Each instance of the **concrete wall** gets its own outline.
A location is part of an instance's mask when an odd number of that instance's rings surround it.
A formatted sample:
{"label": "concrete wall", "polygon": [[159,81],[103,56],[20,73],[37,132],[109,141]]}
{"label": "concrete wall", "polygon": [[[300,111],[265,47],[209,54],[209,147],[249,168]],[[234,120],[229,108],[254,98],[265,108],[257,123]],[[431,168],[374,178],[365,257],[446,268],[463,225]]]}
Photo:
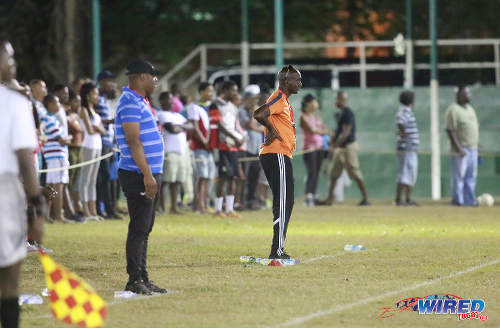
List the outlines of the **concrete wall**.
{"label": "concrete wall", "polygon": [[[398,97],[403,88],[370,88],[365,90],[357,89],[342,89],[349,93],[349,105],[356,115],[357,139],[360,145],[360,165],[366,181],[370,196],[378,198],[394,196],[396,171],[395,146],[396,127],[395,122],[395,114],[399,106]],[[500,196],[500,87],[471,86],[472,94],[471,104],[475,108],[480,124],[480,149],[482,162],[479,166],[477,190],[478,195],[485,192]],[[415,196],[431,198],[430,167],[430,127],[429,88],[415,88],[415,112],[420,134],[419,178],[414,190]],[[439,92],[440,116],[440,140],[442,155],[441,163],[442,171],[442,195],[449,198],[449,178],[450,174],[448,156],[450,146],[444,128],[444,115],[446,108],[455,100],[454,87],[442,87]],[[319,99],[322,119],[331,130],[335,128],[334,114],[339,110],[334,107],[334,92],[330,89],[303,89],[300,93],[290,98],[298,123],[301,113],[300,104],[302,97],[308,93],[316,95]],[[294,165],[296,184],[296,196],[304,195],[305,170],[302,156],[294,156]],[[353,185],[346,189],[346,197],[359,197],[357,186]],[[319,190],[324,194],[327,188],[326,177],[322,176],[320,181]],[[297,150],[302,150],[302,130],[298,127]]]}

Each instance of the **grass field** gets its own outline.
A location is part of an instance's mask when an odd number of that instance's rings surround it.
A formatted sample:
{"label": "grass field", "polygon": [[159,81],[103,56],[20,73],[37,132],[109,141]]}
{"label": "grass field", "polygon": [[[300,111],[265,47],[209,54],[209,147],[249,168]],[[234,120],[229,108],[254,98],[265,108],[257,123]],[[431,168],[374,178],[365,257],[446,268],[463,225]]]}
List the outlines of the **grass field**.
{"label": "grass field", "polygon": [[[149,250],[149,271],[154,282],[173,291],[167,295],[124,300],[113,300],[113,292],[122,289],[126,282],[124,247],[128,221],[91,222],[78,225],[47,225],[45,246],[54,249],[53,258],[81,276],[109,303],[107,327],[419,327],[500,327],[500,208],[459,208],[429,203],[417,208],[397,208],[380,199],[373,207],[359,208],[352,202],[331,207],[306,208],[298,201],[293,213],[286,244],[287,251],[301,262],[298,266],[272,267],[239,264],[240,255],[267,256],[271,234],[271,211],[243,212],[244,219],[219,219],[191,214],[180,216],[159,216],[150,239]],[[458,322],[456,315],[422,315],[406,311],[384,319],[378,317],[383,307],[394,307],[396,302],[404,298],[449,293],[465,298],[485,299],[488,321],[468,320]],[[23,306],[22,327],[67,327],[51,318],[47,298],[44,304]],[[45,286],[43,274],[37,255],[30,254],[23,267],[21,291],[40,293]],[[355,253],[343,251],[344,244],[363,244],[367,250]]]}

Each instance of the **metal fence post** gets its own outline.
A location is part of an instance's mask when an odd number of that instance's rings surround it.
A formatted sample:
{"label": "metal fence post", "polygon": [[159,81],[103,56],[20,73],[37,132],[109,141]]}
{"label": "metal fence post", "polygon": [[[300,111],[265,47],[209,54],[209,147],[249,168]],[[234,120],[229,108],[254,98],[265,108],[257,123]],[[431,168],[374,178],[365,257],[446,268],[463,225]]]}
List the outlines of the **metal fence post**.
{"label": "metal fence post", "polygon": [[494,51],[495,69],[495,82],[497,86],[500,85],[500,41],[499,43],[498,41],[494,43]]}
{"label": "metal fence post", "polygon": [[406,54],[405,61],[406,59],[405,69],[404,88],[409,89],[413,88],[413,44],[412,40],[407,40],[406,43]]}
{"label": "metal fence post", "polygon": [[360,88],[362,89],[366,89],[367,85],[366,77],[366,49],[364,44],[360,44],[362,45],[359,45],[360,53]]}
{"label": "metal fence post", "polygon": [[201,82],[203,82],[207,80],[207,48],[206,44],[204,44],[201,46],[200,57],[200,78]]}

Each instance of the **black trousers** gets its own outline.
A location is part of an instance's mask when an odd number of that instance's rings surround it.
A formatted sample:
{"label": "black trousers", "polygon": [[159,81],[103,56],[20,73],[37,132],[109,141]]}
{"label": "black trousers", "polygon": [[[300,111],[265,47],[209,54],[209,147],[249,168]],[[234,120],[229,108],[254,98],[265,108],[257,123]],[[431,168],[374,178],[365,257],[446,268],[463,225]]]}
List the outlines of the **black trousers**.
{"label": "black trousers", "polygon": [[[99,168],[96,187],[97,189],[97,202],[98,206],[100,206],[100,202],[103,202],[106,213],[109,217],[115,215],[115,203],[113,197],[114,192],[112,188],[112,184],[110,178],[109,169],[110,171],[110,162],[114,159],[112,157],[101,160]],[[108,153],[113,149],[106,145],[102,145],[102,156]],[[100,212],[100,207],[97,208]]]}
{"label": "black trousers", "polygon": [[291,160],[288,156],[281,154],[264,154],[259,156],[261,164],[273,194],[273,237],[271,249],[271,253],[275,253],[278,255],[282,255],[284,251],[284,245],[288,226],[294,203],[294,187],[293,170]]}
{"label": "black trousers", "polygon": [[[152,230],[155,219],[155,206],[158,199],[158,192],[154,200],[140,194],[145,192],[144,179],[143,175],[139,173],[120,169],[118,172],[119,180],[126,198],[130,219],[126,244],[127,273],[129,274],[129,282],[140,280],[149,281],[149,277],[146,268],[148,240],[149,235]],[[159,187],[161,185],[161,175],[153,175]]]}
{"label": "black trousers", "polygon": [[[256,190],[258,183],[261,166],[260,162],[256,160],[247,162],[247,180],[246,178],[247,188],[246,201],[250,204],[256,201]],[[257,154],[246,153],[248,157],[253,157],[257,156]]]}
{"label": "black trousers", "polygon": [[305,192],[306,194],[310,193],[314,195],[317,189],[318,181],[320,170],[323,158],[323,151],[317,149],[316,151],[304,154],[303,158],[307,172],[307,175],[305,187]]}

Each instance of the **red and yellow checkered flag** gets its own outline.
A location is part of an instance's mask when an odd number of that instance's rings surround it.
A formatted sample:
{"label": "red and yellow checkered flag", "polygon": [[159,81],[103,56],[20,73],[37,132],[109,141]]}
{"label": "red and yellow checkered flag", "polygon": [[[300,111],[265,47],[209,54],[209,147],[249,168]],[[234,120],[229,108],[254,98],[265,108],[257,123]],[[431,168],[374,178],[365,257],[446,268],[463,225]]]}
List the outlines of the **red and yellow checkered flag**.
{"label": "red and yellow checkered flag", "polygon": [[107,306],[104,300],[94,292],[93,288],[89,285],[80,277],[63,266],[55,262],[46,254],[40,253],[40,259],[45,271],[46,282],[49,293],[51,311],[54,317],[62,321],[67,323],[89,328],[102,327],[105,319]]}

